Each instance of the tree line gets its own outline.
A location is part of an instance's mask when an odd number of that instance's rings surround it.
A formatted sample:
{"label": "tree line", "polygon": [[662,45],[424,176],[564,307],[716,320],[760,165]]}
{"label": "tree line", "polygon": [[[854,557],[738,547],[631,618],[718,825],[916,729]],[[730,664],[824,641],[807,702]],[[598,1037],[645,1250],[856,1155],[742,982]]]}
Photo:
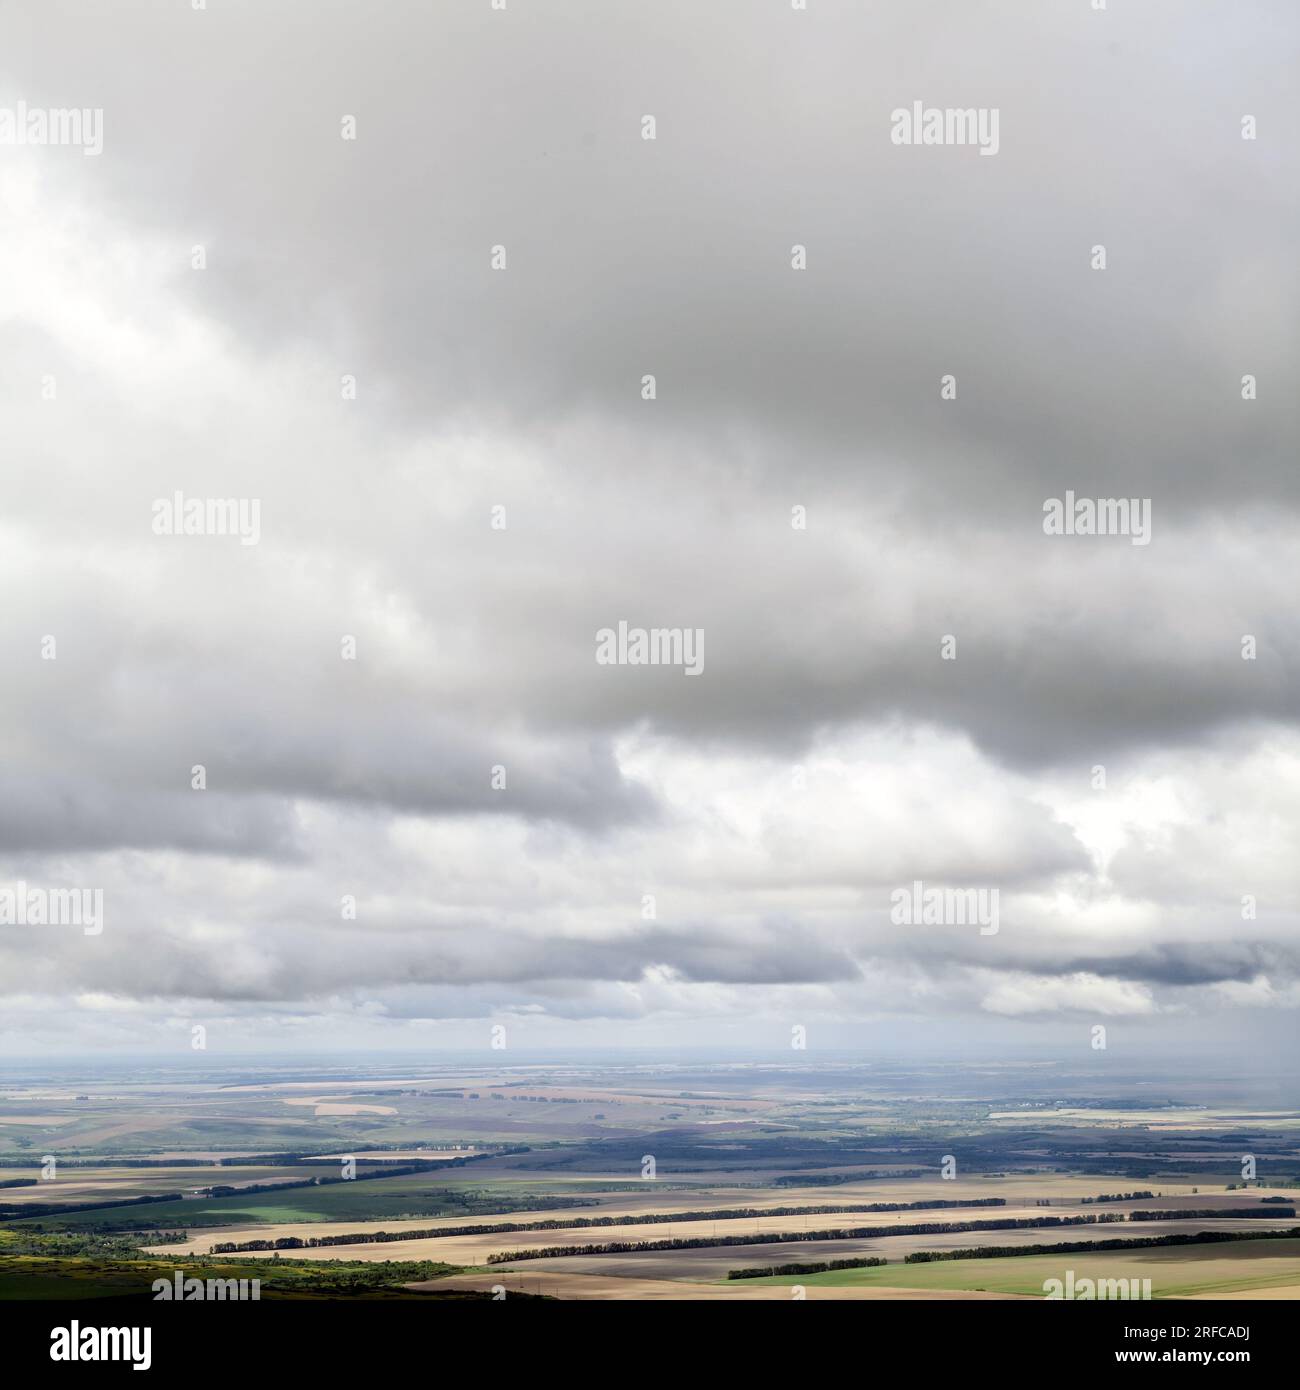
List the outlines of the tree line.
{"label": "tree line", "polygon": [[[374,1170],[359,1171],[352,1178],[330,1175],[236,1186],[226,1185],[205,1185],[205,1197],[213,1198],[235,1196],[241,1197],[349,1182],[367,1181],[433,1173],[484,1158],[528,1152],[527,1147],[471,1155],[451,1160],[421,1160],[398,1166],[386,1163]],[[10,1220],[22,1217],[39,1218],[109,1210],[129,1206],[190,1200],[182,1190],[130,1198],[121,1198],[89,1202],[12,1205],[0,1205],[0,1220]],[[249,1248],[274,1248],[264,1244]]]}
{"label": "tree line", "polygon": [[1005,1198],[988,1198],[959,1201],[937,1199],[907,1203],[890,1203],[711,1209],[671,1213],[652,1213],[580,1218],[553,1218],[529,1222],[503,1222],[343,1234],[314,1237],[289,1237],[212,1245],[210,1254],[221,1254],[428,1239],[454,1236],[507,1234],[534,1230],[567,1229],[631,1225],[804,1215],[868,1213],[927,1209],[1005,1206]]}
{"label": "tree line", "polygon": [[988,1230],[1070,1226],[1124,1221],[1122,1212],[1061,1217],[1008,1218],[990,1221],[909,1224],[821,1229],[812,1231],[762,1232],[697,1238],[683,1237],[653,1241],[617,1241],[598,1244],[540,1247],[511,1252],[499,1252],[488,1255],[487,1264],[514,1262],[531,1259],[614,1253],[634,1253],[743,1245],[855,1239],[905,1235],[947,1234]]}
{"label": "tree line", "polygon": [[1158,1210],[1133,1210],[1129,1218],[1134,1221],[1153,1221],[1177,1219],[1268,1218],[1276,1217],[1293,1218],[1297,1215],[1294,1206],[1275,1207],[1269,1208],[1233,1208],[1219,1209],[1213,1208]]}
{"label": "tree line", "polygon": [[913,1179],[933,1177],[933,1170],[917,1168],[909,1170],[882,1171],[872,1170],[844,1173],[818,1173],[814,1172],[776,1176],[773,1180],[773,1186],[827,1186],[887,1179]]}
{"label": "tree line", "polygon": [[1119,1238],[1094,1241],[1010,1246],[983,1246],[941,1251],[919,1251],[906,1254],[903,1263],[922,1263],[935,1261],[1031,1255],[1077,1253],[1207,1243],[1277,1239],[1293,1239],[1300,1236],[1300,1226],[1289,1230],[1236,1232],[1210,1231],[1130,1238]]}
{"label": "tree line", "polygon": [[738,1268],[728,1271],[727,1278],[731,1280],[782,1275],[796,1275],[882,1266],[889,1262],[884,1258],[871,1257],[865,1258],[837,1260],[825,1262],[793,1263],[775,1266]]}

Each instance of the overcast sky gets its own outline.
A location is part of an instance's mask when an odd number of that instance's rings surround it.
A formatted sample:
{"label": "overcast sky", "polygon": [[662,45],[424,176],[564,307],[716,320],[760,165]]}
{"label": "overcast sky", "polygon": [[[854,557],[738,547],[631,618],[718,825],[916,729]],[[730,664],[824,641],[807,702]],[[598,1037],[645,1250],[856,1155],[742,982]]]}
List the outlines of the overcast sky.
{"label": "overcast sky", "polygon": [[[188,1052],[192,1023],[206,1024],[211,1053],[257,1047],[483,1047],[497,1022],[513,1047],[741,1044],[785,1050],[796,1024],[818,1045],[1085,1048],[1101,1023],[1112,1050],[1205,1041],[1248,1053],[1294,1038],[1300,995],[1300,430],[1297,426],[1297,10],[1291,2],[972,0],[789,1],[453,0],[413,4],[13,2],[0,11],[0,107],[102,109],[102,150],[0,143],[0,884],[103,889],[105,928],[0,925],[0,1046],[8,1053],[136,1047]],[[891,892],[913,883],[999,891],[999,930],[891,922]],[[596,633],[619,625],[703,629],[703,669],[597,664]],[[891,112],[913,106],[997,109],[998,149],[894,144]],[[1150,537],[1045,535],[1043,503],[1066,494],[1149,502]],[[154,534],[155,499],[259,499],[259,539]]]}

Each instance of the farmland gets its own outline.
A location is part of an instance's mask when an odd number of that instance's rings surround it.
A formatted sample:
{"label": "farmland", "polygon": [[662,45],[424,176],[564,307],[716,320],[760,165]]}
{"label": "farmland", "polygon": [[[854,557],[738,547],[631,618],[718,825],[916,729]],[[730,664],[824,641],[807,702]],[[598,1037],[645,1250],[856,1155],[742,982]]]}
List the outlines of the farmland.
{"label": "farmland", "polygon": [[[1072,1253],[1067,1261],[1076,1279],[1150,1279],[1153,1297],[1217,1296],[1226,1293],[1292,1290],[1292,1296],[1300,1296],[1300,1240],[1218,1245],[1209,1255],[1194,1246],[1163,1250],[1114,1251],[1095,1255]],[[980,1291],[1042,1298],[1044,1282],[1061,1276],[1062,1256],[1029,1256],[1017,1258],[977,1259],[771,1277],[756,1282],[764,1285],[868,1288],[884,1286],[917,1290]]]}
{"label": "farmland", "polygon": [[[1052,1068],[876,1066],[847,1062],[834,1066],[454,1065],[293,1069],[251,1066],[189,1073],[130,1071],[61,1088],[11,1075],[0,1086],[0,1193],[0,1297],[45,1297],[140,1289],[144,1271],[210,1268],[283,1270],[274,1297],[338,1297],[349,1281],[366,1297],[489,1296],[493,1290],[568,1298],[766,1299],[792,1296],[865,1299],[1039,1298],[1068,1267],[1079,1278],[1150,1279],[1152,1298],[1300,1297],[1300,1112],[1285,1080],[1230,1102],[1233,1081],[1168,1079],[1139,1106],[1125,1103],[1125,1079]],[[874,1267],[763,1275],[762,1270],[870,1260]]]}

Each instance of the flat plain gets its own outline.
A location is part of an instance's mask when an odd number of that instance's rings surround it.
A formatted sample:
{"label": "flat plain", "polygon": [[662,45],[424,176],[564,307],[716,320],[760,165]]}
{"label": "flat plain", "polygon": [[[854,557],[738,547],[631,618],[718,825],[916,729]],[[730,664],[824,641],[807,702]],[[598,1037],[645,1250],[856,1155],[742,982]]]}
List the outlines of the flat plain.
{"label": "flat plain", "polygon": [[1054,1279],[1150,1280],[1151,1298],[1300,1298],[1300,1112],[1284,1078],[1240,1099],[1240,1078],[1144,1078],[1141,1104],[1128,1103],[1133,1078],[1064,1066],[899,1065],[846,1061],[832,1065],[412,1064],[355,1067],[246,1066],[127,1072],[59,1085],[10,1073],[0,1091],[0,1297],[67,1297],[80,1287],[147,1292],[145,1270],[265,1267],[280,1297],[494,1297],[494,1291],[567,1299],[761,1299],[803,1297],[842,1299],[1044,1298]]}

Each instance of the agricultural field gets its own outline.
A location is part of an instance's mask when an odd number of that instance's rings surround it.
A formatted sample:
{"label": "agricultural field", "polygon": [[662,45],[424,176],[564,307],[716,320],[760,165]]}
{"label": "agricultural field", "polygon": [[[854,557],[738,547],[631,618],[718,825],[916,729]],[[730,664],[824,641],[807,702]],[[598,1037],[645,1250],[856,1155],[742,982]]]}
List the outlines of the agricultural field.
{"label": "agricultural field", "polygon": [[[225,1167],[210,1163],[182,1166],[160,1165],[147,1168],[115,1166],[111,1163],[63,1168],[54,1180],[36,1180],[29,1186],[0,1187],[0,1210],[21,1212],[22,1208],[56,1204],[107,1203],[166,1193],[182,1192],[188,1195],[220,1185],[238,1188],[268,1183],[298,1181],[315,1176],[333,1176],[338,1167],[319,1164],[290,1167],[268,1163]],[[31,1169],[7,1168],[0,1171],[0,1183],[31,1178]]]}
{"label": "agricultural field", "polygon": [[1262,1294],[1272,1297],[1300,1297],[1300,1239],[1296,1240],[1218,1245],[1211,1255],[1194,1246],[1163,1250],[1113,1251],[1104,1253],[941,1261],[928,1263],[769,1277],[753,1281],[761,1285],[911,1289],[986,1292],[1042,1298],[1045,1282],[1063,1277],[1067,1267],[1077,1280],[1150,1280],[1152,1298]]}
{"label": "agricultural field", "polygon": [[467,1185],[445,1187],[432,1178],[374,1177],[361,1171],[354,1182],[340,1182],[337,1168],[327,1169],[328,1185],[311,1184],[309,1176],[318,1170],[308,1165],[304,1173],[291,1169],[275,1170],[272,1190],[215,1197],[197,1196],[145,1204],[108,1213],[99,1207],[27,1218],[17,1211],[13,1224],[37,1223],[49,1230],[94,1230],[110,1220],[120,1228],[190,1227],[216,1229],[255,1222],[276,1226],[291,1223],[400,1221],[482,1211],[528,1209],[527,1196],[486,1195]]}
{"label": "agricultural field", "polygon": [[[1124,1103],[1125,1079],[1046,1068],[828,1066],[646,1068],[641,1066],[417,1067],[289,1071],[270,1066],[176,1074],[125,1073],[62,1089],[5,1078],[0,1117],[34,1120],[8,1129],[42,1139],[38,1154],[1,1133],[0,1297],[51,1297],[139,1289],[139,1271],[207,1267],[284,1269],[276,1297],[336,1297],[349,1279],[368,1297],[490,1297],[493,1290],[563,1299],[764,1299],[803,1296],[842,1299],[1036,1298],[1068,1268],[1079,1278],[1150,1279],[1152,1298],[1300,1296],[1300,1149],[1285,1085],[1228,1103],[1237,1082],[1170,1078],[1139,1107]],[[838,1261],[860,1267],[803,1271]]]}

